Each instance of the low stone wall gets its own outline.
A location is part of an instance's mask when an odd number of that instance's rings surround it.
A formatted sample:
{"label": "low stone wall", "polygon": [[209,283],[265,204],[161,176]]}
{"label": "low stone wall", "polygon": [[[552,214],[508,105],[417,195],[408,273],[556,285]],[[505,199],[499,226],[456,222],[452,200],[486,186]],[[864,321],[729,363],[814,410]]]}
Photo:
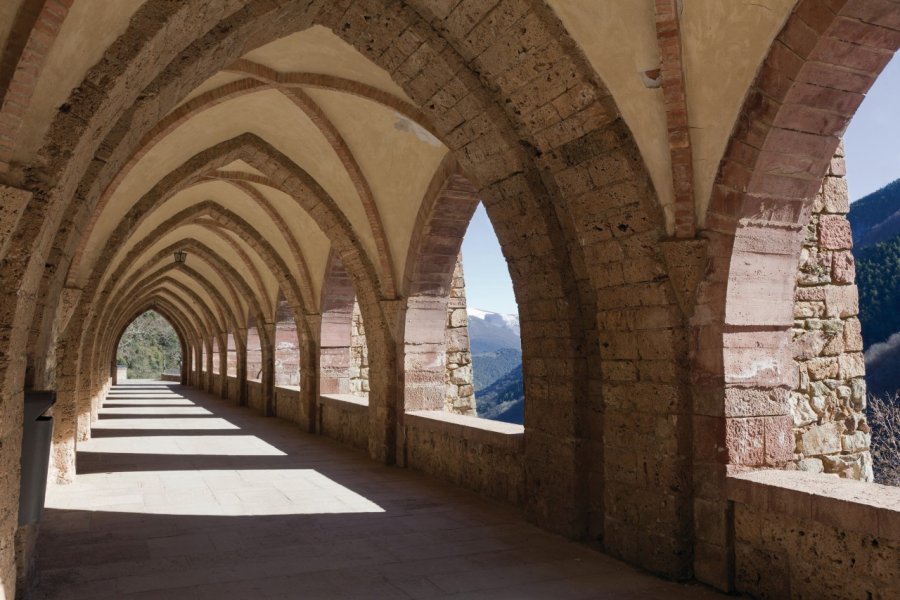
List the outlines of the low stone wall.
{"label": "low stone wall", "polygon": [[265,401],[263,397],[262,383],[259,381],[248,380],[246,384],[247,386],[247,405],[252,408],[261,412],[265,410]]}
{"label": "low stone wall", "polygon": [[306,430],[309,425],[309,416],[306,409],[303,405],[300,388],[296,386],[275,386],[276,417],[287,420],[298,424]]}
{"label": "low stone wall", "polygon": [[319,433],[356,448],[368,451],[368,435],[369,409],[367,399],[352,395],[334,395],[320,395],[318,411],[318,429]]}
{"label": "low stone wall", "polygon": [[228,399],[235,404],[239,402],[240,394],[240,383],[236,376],[227,376],[227,387]]}
{"label": "low stone wall", "polygon": [[181,382],[181,374],[163,374],[160,376],[160,380],[170,382]]}
{"label": "low stone wall", "polygon": [[525,496],[524,477],[524,428],[521,426],[440,411],[418,411],[405,414],[406,466],[421,471],[490,497],[517,505],[521,504]]}
{"label": "low stone wall", "polygon": [[858,598],[879,599],[900,598],[900,489],[842,479],[831,475],[783,471],[759,471],[728,478],[728,496],[734,507],[733,515],[735,578],[735,590],[759,598]]}

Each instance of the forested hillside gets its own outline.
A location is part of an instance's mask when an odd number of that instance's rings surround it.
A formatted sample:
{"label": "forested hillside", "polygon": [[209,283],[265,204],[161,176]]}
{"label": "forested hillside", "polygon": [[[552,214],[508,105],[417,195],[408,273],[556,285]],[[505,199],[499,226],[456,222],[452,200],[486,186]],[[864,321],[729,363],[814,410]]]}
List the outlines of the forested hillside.
{"label": "forested hillside", "polygon": [[147,311],[136,318],[127,328],[120,341],[117,352],[117,363],[128,366],[128,378],[133,379],[150,379],[157,378],[164,372],[179,368],[181,363],[181,346],[176,333],[166,319],[154,311]]}
{"label": "forested hillside", "polygon": [[853,236],[854,246],[858,250],[881,241],[888,240],[900,234],[900,178],[884,187],[852,203],[849,215]]}
{"label": "forested hillside", "polygon": [[871,394],[893,397],[900,388],[900,288],[900,179],[851,204],[850,219],[854,242],[854,254],[856,261],[856,279],[859,290],[859,316],[862,327],[866,355],[867,385]]}
{"label": "forested hillside", "polygon": [[900,297],[900,236],[895,236],[889,240],[867,247],[856,253],[857,267],[857,281],[860,297],[859,306],[864,338],[867,347],[885,341],[893,334],[900,331],[900,310],[898,310]]}

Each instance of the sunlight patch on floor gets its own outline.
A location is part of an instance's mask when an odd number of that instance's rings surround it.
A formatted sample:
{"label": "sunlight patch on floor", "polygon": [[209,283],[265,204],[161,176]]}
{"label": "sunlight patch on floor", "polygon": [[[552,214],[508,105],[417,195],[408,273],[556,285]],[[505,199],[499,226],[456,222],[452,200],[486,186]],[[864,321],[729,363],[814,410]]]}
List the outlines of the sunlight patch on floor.
{"label": "sunlight patch on floor", "polygon": [[380,506],[313,469],[236,469],[232,470],[193,470],[147,471],[80,474],[74,483],[63,486],[53,486],[48,490],[46,507],[53,509],[205,516],[247,516],[313,514],[376,513],[385,512]]}
{"label": "sunlight patch on floor", "polygon": [[212,435],[194,436],[188,435],[156,436],[144,436],[137,435],[124,437],[97,437],[79,445],[79,452],[157,455],[250,456],[285,456],[285,453],[254,435]]}

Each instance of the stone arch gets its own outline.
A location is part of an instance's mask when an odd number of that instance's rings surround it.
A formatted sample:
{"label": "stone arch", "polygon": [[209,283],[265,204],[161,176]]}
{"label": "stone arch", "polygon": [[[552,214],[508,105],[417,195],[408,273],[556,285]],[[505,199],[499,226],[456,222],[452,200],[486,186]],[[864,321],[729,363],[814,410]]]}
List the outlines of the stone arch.
{"label": "stone arch", "polygon": [[[815,0],[800,0],[772,45],[750,89],[719,168],[705,220],[709,260],[697,293],[697,305],[692,322],[692,365],[695,382],[694,423],[694,471],[715,484],[701,488],[694,503],[707,513],[725,512],[724,479],[726,468],[783,467],[793,459],[793,422],[789,415],[788,394],[796,386],[797,370],[793,363],[791,336],[795,287],[804,232],[810,219],[814,199],[823,182],[846,127],[866,93],[900,44],[896,32],[900,18],[900,6],[889,3],[834,2],[827,5]],[[694,564],[698,579],[719,585],[727,581],[729,565],[724,552],[714,561],[708,552]],[[726,537],[697,529],[697,545],[725,550],[729,542]],[[829,300],[837,311],[856,303],[854,285],[851,293],[836,294]]]}
{"label": "stone arch", "polygon": [[[661,331],[676,321],[668,312],[675,304],[654,245],[659,234],[659,215],[653,218],[652,194],[634,145],[611,100],[566,41],[567,37],[545,7],[516,1],[489,19],[476,19],[477,35],[453,25],[446,12],[416,2],[415,9],[371,0],[347,7],[327,6],[314,15],[295,5],[275,9],[245,8],[223,18],[220,27],[186,18],[198,5],[191,1],[177,7],[149,2],[139,14],[169,20],[166,30],[179,34],[156,61],[143,60],[144,43],[156,34],[153,18],[137,18],[129,31],[130,41],[116,63],[105,62],[91,72],[91,78],[108,77],[113,81],[102,98],[90,90],[79,91],[73,106],[80,121],[60,117],[42,156],[55,157],[48,169],[56,179],[65,170],[55,189],[70,191],[80,184],[83,206],[92,207],[96,190],[130,153],[119,147],[139,140],[156,115],[167,112],[186,90],[242,51],[316,21],[327,25],[393,75],[424,110],[481,191],[506,253],[522,308],[525,350],[545,362],[526,376],[526,388],[535,408],[548,416],[541,427],[531,433],[527,451],[530,481],[544,494],[531,499],[530,514],[552,528],[579,537],[589,531],[588,514],[603,515],[600,482],[622,453],[600,456],[581,441],[602,439],[605,427],[600,377],[599,360],[627,361],[638,357],[633,339],[635,311],[649,304],[663,314]],[[373,414],[372,454],[389,460],[393,454],[397,405],[393,341],[398,307],[378,299],[375,286],[360,286],[361,303],[384,362],[378,370],[380,400]],[[504,78],[506,30],[530,51],[545,50],[560,58],[550,74],[542,75],[547,87],[535,96],[518,91],[512,83],[531,76],[528,52],[515,55],[510,77]],[[55,212],[69,196],[56,191],[54,197],[29,221],[32,225],[49,216],[36,252],[42,263],[62,215]],[[597,289],[603,297],[600,308],[611,311],[628,297],[626,325],[608,331],[597,323]],[[621,535],[606,537],[613,548],[634,524],[624,511],[608,516]],[[640,382],[646,388],[657,386],[680,410],[683,399],[671,387],[652,380]],[[157,78],[134,65],[179,63]],[[617,400],[633,392],[627,379],[608,386]],[[381,19],[366,19],[369,8],[402,25],[396,32]],[[665,469],[672,455],[660,460],[648,451],[641,456]],[[682,515],[665,524],[674,540]],[[675,369],[673,356],[648,356]],[[175,61],[172,46],[185,50],[185,60]],[[106,117],[123,114],[114,127],[106,127]],[[102,142],[104,161],[90,162]],[[151,82],[156,93],[137,97]],[[617,315],[603,315],[604,324],[615,322]],[[633,290],[609,290],[615,285],[634,286]],[[624,175],[615,167],[624,156]],[[669,565],[662,570],[675,573],[681,567]],[[540,357],[541,346],[554,358]],[[566,468],[545,468],[552,461]],[[629,487],[619,480],[619,493]],[[77,157],[68,164],[61,156]]]}
{"label": "stone arch", "polygon": [[186,344],[186,340],[182,324],[171,315],[166,309],[159,308],[154,304],[154,299],[142,300],[142,302],[147,308],[143,309],[139,308],[131,312],[131,316],[126,319],[127,323],[122,327],[119,328],[117,334],[111,338],[112,342],[110,346],[111,352],[111,359],[106,362],[111,364],[115,362],[117,350],[127,329],[133,321],[143,314],[151,310],[160,314],[171,328],[175,331],[178,338],[180,347],[184,350]]}
{"label": "stone arch", "polygon": [[283,292],[280,288],[276,303],[275,318],[275,385],[300,386],[300,359],[301,349],[297,325]]}
{"label": "stone arch", "polygon": [[344,268],[340,256],[332,250],[329,255],[325,279],[322,289],[320,337],[320,368],[319,385],[321,393],[346,394],[350,392],[350,353],[353,309],[356,296],[353,281]]}
{"label": "stone arch", "polygon": [[404,410],[443,410],[445,402],[445,377],[446,333],[451,285],[463,238],[478,203],[475,186],[458,171],[454,164],[443,164],[435,176],[420,209],[408,256],[405,280],[406,304],[404,316]]}

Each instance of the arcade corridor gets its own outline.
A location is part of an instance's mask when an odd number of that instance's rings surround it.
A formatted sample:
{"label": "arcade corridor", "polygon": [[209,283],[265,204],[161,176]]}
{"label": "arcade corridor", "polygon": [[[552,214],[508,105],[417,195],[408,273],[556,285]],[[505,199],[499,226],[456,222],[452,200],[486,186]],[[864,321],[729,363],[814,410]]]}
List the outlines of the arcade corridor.
{"label": "arcade corridor", "polygon": [[600,598],[712,598],[718,596],[698,586],[681,586],[644,574],[607,556],[531,526],[508,509],[483,500],[470,493],[407,470],[385,467],[326,438],[303,434],[283,420],[267,419],[249,409],[228,405],[207,394],[175,384],[134,382],[112,388],[93,430],[92,439],[78,447],[78,475],[74,484],[50,488],[38,549],[38,583],[34,598],[167,598],[442,598]]}

